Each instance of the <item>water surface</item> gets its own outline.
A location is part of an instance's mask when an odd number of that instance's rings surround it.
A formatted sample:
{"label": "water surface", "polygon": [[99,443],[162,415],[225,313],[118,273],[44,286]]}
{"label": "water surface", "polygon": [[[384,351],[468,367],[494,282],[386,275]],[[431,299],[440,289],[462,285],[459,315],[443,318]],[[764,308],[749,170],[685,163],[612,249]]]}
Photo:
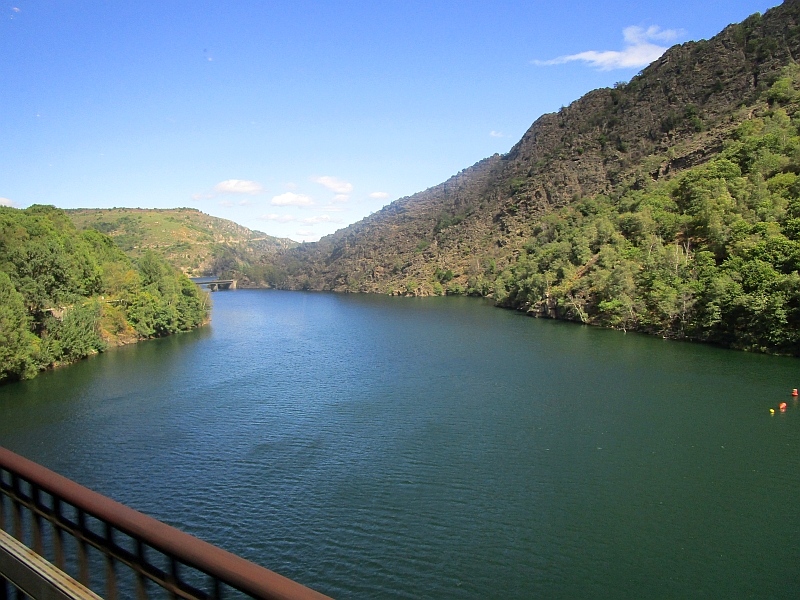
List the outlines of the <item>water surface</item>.
{"label": "water surface", "polygon": [[[115,350],[25,382],[0,387],[0,443],[91,488],[330,595],[341,598],[795,598],[800,580],[800,411],[787,392],[800,385],[800,362],[526,317],[468,298],[411,298],[240,290],[214,294],[213,324],[198,331]],[[789,400],[789,411],[771,416],[767,409]]]}

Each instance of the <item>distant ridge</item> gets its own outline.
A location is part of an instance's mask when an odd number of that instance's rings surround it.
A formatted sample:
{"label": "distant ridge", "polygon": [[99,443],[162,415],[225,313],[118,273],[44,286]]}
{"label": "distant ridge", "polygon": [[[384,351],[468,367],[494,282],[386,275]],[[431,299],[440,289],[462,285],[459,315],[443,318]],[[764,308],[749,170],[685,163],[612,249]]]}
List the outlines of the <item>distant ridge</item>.
{"label": "distant ridge", "polygon": [[514,261],[532,233],[537,218],[582,197],[613,192],[623,185],[643,185],[648,181],[671,176],[709,160],[719,152],[735,121],[744,117],[736,112],[741,105],[752,105],[786,65],[800,57],[800,1],[789,0],[762,15],[753,15],[740,24],[730,25],[712,39],[676,45],[629,82],[614,89],[596,89],[558,112],[541,116],[507,154],[488,157],[438,185],[392,203],[372,215],[313,244],[304,244],[283,253],[279,263],[286,272],[284,287],[385,293],[413,287],[410,294],[433,294],[436,270],[452,270],[462,287],[485,270],[484,263],[492,260],[496,273]]}
{"label": "distant ridge", "polygon": [[175,267],[192,276],[213,275],[229,271],[249,261],[258,260],[263,256],[298,245],[294,240],[273,237],[259,231],[251,230],[232,221],[211,216],[192,208],[162,209],[114,208],[110,209],[73,209],[65,211],[79,230],[94,229],[111,236],[126,253],[134,257],[142,256],[148,249],[156,251]]}

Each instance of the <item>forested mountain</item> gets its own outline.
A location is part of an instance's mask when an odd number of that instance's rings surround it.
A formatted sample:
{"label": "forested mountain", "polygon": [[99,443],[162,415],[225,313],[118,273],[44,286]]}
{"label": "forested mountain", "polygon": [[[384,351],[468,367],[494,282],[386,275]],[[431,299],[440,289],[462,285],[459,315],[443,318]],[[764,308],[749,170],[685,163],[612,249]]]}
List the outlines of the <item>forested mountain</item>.
{"label": "forested mountain", "polygon": [[234,271],[280,249],[291,248],[299,244],[290,239],[273,237],[259,231],[252,230],[228,220],[214,217],[192,208],[160,209],[114,208],[110,209],[75,209],[65,211],[79,230],[94,229],[111,236],[120,248],[133,258],[141,257],[149,250],[155,251],[174,267],[191,276],[202,276]]}
{"label": "forested mountain", "polygon": [[191,329],[207,321],[209,308],[207,294],[199,292],[196,285],[151,250],[133,262],[110,237],[92,229],[79,233],[65,212],[50,206],[33,206],[24,210],[0,206],[0,381],[32,377],[40,370],[56,364],[70,362],[114,345]]}
{"label": "forested mountain", "polygon": [[593,91],[557,113],[541,116],[508,154],[489,157],[439,185],[393,203],[373,215],[313,244],[306,244],[266,259],[273,282],[282,287],[420,295],[462,293],[492,296],[502,305],[535,314],[772,352],[800,354],[800,181],[800,72],[794,58],[800,56],[800,0],[788,0],[780,6],[730,26],[712,39],[677,45],[627,83]]}

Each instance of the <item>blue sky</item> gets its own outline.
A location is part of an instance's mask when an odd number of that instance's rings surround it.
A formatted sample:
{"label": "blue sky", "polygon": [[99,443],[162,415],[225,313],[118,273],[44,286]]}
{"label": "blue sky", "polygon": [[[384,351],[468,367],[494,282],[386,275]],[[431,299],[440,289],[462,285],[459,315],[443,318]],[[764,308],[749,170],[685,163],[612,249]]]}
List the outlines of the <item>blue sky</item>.
{"label": "blue sky", "polygon": [[592,89],[630,78],[665,47],[683,41],[710,37],[727,25],[780,3],[774,0],[585,1],[309,2],[103,1],[13,0],[0,8],[0,203],[23,207],[37,202],[64,207],[192,207],[274,235],[309,241],[356,221],[393,200],[430,187],[488,155],[507,152],[539,115],[559,109]]}

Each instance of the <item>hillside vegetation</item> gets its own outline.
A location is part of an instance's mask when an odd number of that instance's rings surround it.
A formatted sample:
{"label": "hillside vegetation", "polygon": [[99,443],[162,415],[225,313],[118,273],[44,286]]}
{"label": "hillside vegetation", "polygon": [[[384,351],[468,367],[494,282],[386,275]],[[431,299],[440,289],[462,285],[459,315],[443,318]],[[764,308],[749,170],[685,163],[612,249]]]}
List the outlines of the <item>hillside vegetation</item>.
{"label": "hillside vegetation", "polygon": [[800,56],[800,0],[788,0],[778,7],[726,28],[714,38],[675,46],[629,82],[594,91],[561,110],[538,119],[508,154],[489,157],[437,186],[391,204],[375,214],[324,239],[275,254],[272,275],[280,287],[413,295],[470,294],[494,297],[499,305],[545,316],[770,352],[799,354],[798,240],[800,151],[798,141],[800,80],[794,57]]}
{"label": "hillside vegetation", "polygon": [[497,275],[491,287],[499,304],[543,315],[654,333],[664,336],[712,341],[733,347],[800,355],[800,178],[800,68],[793,64],[765,95],[769,103],[760,105],[731,134],[716,157],[667,181],[649,183],[643,188],[621,186],[615,193],[582,199],[537,221],[534,231],[517,260]]}
{"label": "hillside vegetation", "polygon": [[199,292],[196,285],[152,251],[144,253],[134,262],[107,236],[93,229],[79,232],[64,211],[48,206],[33,206],[24,210],[0,206],[0,381],[31,377],[44,368],[73,361],[115,345],[192,329],[207,320],[209,307],[207,294]]}
{"label": "hillside vegetation", "polygon": [[140,257],[150,250],[156,252],[174,267],[191,276],[215,275],[227,272],[237,271],[280,249],[298,246],[297,242],[283,238],[276,238],[259,231],[254,231],[228,220],[210,216],[192,208],[164,209],[146,209],[115,208],[111,209],[77,209],[65,211],[79,230],[93,229],[112,237],[119,247],[134,259]]}

